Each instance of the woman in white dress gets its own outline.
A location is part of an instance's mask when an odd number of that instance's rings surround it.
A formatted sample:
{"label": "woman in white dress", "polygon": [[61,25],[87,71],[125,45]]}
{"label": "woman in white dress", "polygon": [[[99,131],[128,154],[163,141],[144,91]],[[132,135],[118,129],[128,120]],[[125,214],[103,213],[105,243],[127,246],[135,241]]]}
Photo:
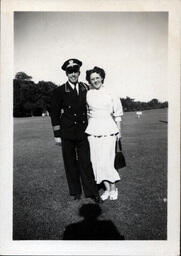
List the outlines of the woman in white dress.
{"label": "woman in white dress", "polygon": [[116,200],[118,197],[118,190],[116,186],[116,182],[120,180],[119,175],[117,171],[114,167],[115,151],[115,147],[116,139],[119,139],[121,136],[121,117],[123,113],[121,102],[119,98],[113,96],[113,95],[108,89],[104,87],[105,71],[99,67],[95,67],[91,70],[86,71],[86,78],[89,83],[93,88],[87,92],[88,120],[88,124],[87,128],[85,132],[89,135],[88,138],[90,146],[90,152],[91,160],[94,172],[96,183],[99,184],[103,182],[106,188],[104,192],[101,196],[102,200],[110,199],[111,200]]}

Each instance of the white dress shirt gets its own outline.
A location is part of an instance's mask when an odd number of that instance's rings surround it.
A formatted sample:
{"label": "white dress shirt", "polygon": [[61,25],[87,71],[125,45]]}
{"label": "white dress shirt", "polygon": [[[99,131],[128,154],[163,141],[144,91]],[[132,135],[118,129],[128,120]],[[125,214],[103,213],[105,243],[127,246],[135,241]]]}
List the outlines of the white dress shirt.
{"label": "white dress shirt", "polygon": [[75,85],[69,81],[68,82],[69,84],[74,91],[75,86],[76,87],[77,95],[79,95],[79,86],[77,82],[76,85]]}

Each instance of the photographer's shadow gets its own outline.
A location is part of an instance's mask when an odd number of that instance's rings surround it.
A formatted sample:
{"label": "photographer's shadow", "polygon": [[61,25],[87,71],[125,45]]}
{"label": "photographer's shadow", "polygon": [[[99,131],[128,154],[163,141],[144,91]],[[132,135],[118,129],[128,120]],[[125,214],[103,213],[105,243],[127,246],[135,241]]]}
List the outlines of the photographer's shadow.
{"label": "photographer's shadow", "polygon": [[117,229],[113,223],[109,220],[100,220],[96,219],[101,215],[101,209],[99,205],[95,204],[84,204],[79,210],[79,215],[84,218],[82,221],[69,225],[66,228],[63,235],[63,240],[124,240],[124,237],[120,235]]}

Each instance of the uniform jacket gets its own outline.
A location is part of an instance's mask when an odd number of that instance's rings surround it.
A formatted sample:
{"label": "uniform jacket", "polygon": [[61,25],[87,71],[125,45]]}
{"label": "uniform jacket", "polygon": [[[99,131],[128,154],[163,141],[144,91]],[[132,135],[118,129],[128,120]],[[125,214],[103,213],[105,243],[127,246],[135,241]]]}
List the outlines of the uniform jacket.
{"label": "uniform jacket", "polygon": [[85,84],[80,82],[78,83],[79,87],[79,95],[77,96],[67,81],[66,83],[55,89],[52,99],[51,118],[52,126],[60,126],[59,132],[56,132],[55,137],[60,137],[64,139],[82,139],[86,137],[85,130],[87,126],[87,117],[86,98],[86,94],[89,87]]}

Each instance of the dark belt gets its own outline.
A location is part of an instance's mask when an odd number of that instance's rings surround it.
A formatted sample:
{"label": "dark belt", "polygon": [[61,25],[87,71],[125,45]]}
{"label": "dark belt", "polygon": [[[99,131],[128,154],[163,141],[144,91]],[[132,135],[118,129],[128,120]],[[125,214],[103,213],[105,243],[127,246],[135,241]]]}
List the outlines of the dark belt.
{"label": "dark belt", "polygon": [[105,135],[91,135],[97,138],[106,137],[110,136],[114,136],[118,134],[119,133],[113,133],[115,134]]}

